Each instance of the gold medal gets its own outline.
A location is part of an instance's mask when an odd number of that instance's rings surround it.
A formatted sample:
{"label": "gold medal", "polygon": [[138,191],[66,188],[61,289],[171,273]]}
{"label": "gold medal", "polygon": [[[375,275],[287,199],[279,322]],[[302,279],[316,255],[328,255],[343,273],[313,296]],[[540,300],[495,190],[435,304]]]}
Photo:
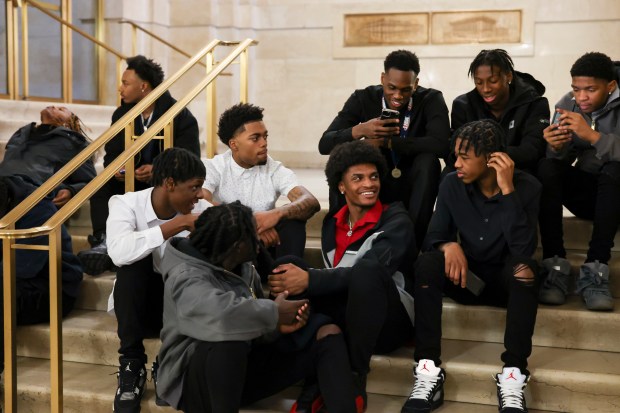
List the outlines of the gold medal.
{"label": "gold medal", "polygon": [[392,177],[397,179],[398,177],[399,179],[402,175],[402,174],[401,170],[395,167],[391,172]]}

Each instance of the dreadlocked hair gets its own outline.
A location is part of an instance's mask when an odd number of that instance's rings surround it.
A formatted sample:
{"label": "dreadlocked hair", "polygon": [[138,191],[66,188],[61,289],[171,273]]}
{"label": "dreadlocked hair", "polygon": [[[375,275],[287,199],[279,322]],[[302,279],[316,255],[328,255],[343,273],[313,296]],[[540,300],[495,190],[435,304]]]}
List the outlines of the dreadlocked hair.
{"label": "dreadlocked hair", "polygon": [[[451,139],[450,146],[452,152],[466,152],[473,146],[476,157],[482,154],[490,154],[496,152],[504,152],[506,149],[506,139],[505,134],[501,126],[493,120],[486,119],[470,122],[462,126],[454,132]],[[456,143],[460,138],[460,142],[457,149]]]}
{"label": "dreadlocked hair", "polygon": [[383,178],[387,172],[387,165],[383,156],[380,151],[376,148],[359,140],[356,140],[338,145],[331,153],[325,167],[325,173],[329,188],[338,189],[338,184],[342,181],[343,175],[351,166],[362,164],[375,164],[380,177]]}
{"label": "dreadlocked hair", "polygon": [[596,52],[589,52],[580,57],[572,66],[570,71],[571,77],[593,77],[598,79],[602,79],[609,82],[616,79],[615,72],[615,67],[610,57],[602,53]]}
{"label": "dreadlocked hair", "polygon": [[262,121],[263,119],[263,108],[247,103],[240,103],[231,107],[222,113],[219,120],[217,133],[222,143],[229,146],[229,141],[236,135],[244,130],[244,125],[251,122]]}
{"label": "dreadlocked hair", "polygon": [[204,211],[195,222],[195,230],[191,233],[189,238],[192,245],[205,256],[210,263],[217,265],[222,263],[235,243],[242,242],[250,243],[251,251],[257,251],[258,241],[252,210],[238,201],[234,202],[211,207]]}
{"label": "dreadlocked hair", "polygon": [[512,60],[508,53],[503,49],[489,49],[480,51],[478,55],[474,59],[470,65],[468,75],[473,78],[476,70],[481,66],[487,65],[491,67],[498,67],[500,71],[506,74],[510,73],[514,73],[514,65]]}
{"label": "dreadlocked hair", "polygon": [[66,124],[66,127],[84,136],[87,141],[91,143],[91,139],[88,136],[86,132],[87,131],[91,132],[91,129],[87,127],[79,117],[72,112],[70,117]]}
{"label": "dreadlocked hair", "polygon": [[171,178],[175,183],[184,182],[196,178],[205,179],[206,173],[206,169],[204,164],[194,153],[182,148],[170,148],[165,150],[155,157],[153,162],[151,184],[154,186],[161,186],[167,178]]}

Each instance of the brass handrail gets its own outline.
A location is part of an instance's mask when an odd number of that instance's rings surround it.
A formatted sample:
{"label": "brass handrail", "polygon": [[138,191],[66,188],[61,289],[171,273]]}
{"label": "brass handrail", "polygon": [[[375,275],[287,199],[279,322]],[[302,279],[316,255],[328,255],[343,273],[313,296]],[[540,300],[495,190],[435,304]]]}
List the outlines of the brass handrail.
{"label": "brass handrail", "polygon": [[[223,42],[215,39],[188,61],[184,66],[145,97],[106,131],[0,220],[0,237],[3,241],[4,270],[5,368],[4,393],[5,412],[15,413],[16,409],[15,339],[14,335],[15,327],[15,239],[45,235],[49,236],[48,248],[50,261],[50,353],[51,407],[54,412],[62,412],[62,350],[61,289],[60,232],[61,226],[87,200],[124,165],[127,163],[163,129],[169,125],[180,111],[203,90],[213,82],[217,76],[239,56],[246,53],[248,47],[257,43],[250,38],[240,42]],[[127,127],[139,115],[203,57],[211,53],[217,45],[238,46],[225,58],[212,68],[194,88],[179,100],[127,148],[96,177],[83,188],[41,226],[33,228],[17,230],[13,229],[17,221],[61,183],[82,164],[119,132],[124,129],[128,132]]]}
{"label": "brass handrail", "polygon": [[[130,24],[133,28],[133,30],[139,30],[143,32],[174,50],[179,53],[186,57],[191,58],[191,55],[183,50],[154,33],[143,27],[131,20],[127,19],[122,19],[117,22],[120,24]],[[132,53],[135,54],[137,53],[135,49],[135,38],[133,38],[132,43]],[[206,68],[206,64],[201,61],[200,60],[199,64]]]}

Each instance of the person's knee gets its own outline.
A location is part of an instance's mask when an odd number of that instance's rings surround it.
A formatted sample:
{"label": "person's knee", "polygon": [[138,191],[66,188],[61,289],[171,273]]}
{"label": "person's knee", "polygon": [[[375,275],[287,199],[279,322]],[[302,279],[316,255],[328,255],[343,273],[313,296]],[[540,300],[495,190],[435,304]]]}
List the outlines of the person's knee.
{"label": "person's knee", "polygon": [[512,269],[512,273],[514,280],[521,285],[529,287],[534,287],[536,279],[535,274],[535,270],[531,268],[528,264],[523,263],[519,263],[514,265]]}
{"label": "person's knee", "polygon": [[364,294],[376,290],[379,286],[384,284],[385,280],[391,279],[391,274],[389,274],[385,266],[378,262],[368,259],[360,259],[354,266],[352,270],[353,273],[350,278],[349,285],[349,293],[353,292],[359,294]]}
{"label": "person's knee", "polygon": [[316,334],[317,341],[325,338],[330,335],[337,335],[342,333],[342,331],[337,325],[333,324],[326,324],[328,325],[321,326],[318,330]]}
{"label": "person's knee", "polygon": [[601,174],[599,179],[601,179],[614,185],[619,186],[620,184],[620,162],[608,162],[603,165],[601,170]]}

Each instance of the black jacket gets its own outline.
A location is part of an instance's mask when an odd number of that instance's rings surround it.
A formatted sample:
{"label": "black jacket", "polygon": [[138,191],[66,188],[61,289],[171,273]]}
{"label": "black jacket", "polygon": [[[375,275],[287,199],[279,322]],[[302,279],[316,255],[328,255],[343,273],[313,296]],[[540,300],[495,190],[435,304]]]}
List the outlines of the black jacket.
{"label": "black jacket", "polygon": [[[415,257],[417,253],[411,245],[413,230],[413,224],[407,212],[401,203],[395,203],[390,205],[381,215],[379,222],[359,239],[348,247],[346,251],[357,251],[368,238],[376,233],[380,233],[374,241],[371,248],[365,254],[361,260],[372,260],[384,266],[390,275],[401,269],[406,269],[407,264],[404,264],[406,257]],[[356,265],[349,267],[339,267],[333,268],[331,258],[336,247],[335,242],[335,228],[336,220],[332,213],[324,219],[322,230],[322,253],[327,269],[309,269],[309,275],[308,296],[331,294],[346,291],[348,287],[350,278],[355,272]]]}
{"label": "black jacket", "polygon": [[[84,136],[64,127],[54,127],[50,125],[40,125],[38,128],[34,122],[17,130],[7,143],[5,155],[0,167],[0,175],[6,176],[19,174],[28,176],[39,185],[45,182],[55,173],[90,144]],[[62,183],[58,189],[68,189],[75,194],[96,176],[96,172],[92,160],[88,160]]]}
{"label": "black jacket", "polygon": [[543,137],[543,130],[549,125],[550,115],[548,100],[544,97],[545,87],[538,81],[528,74],[514,71],[513,81],[510,86],[510,97],[506,107],[500,119],[495,118],[475,88],[468,93],[458,96],[453,102],[451,114],[451,125],[452,131],[471,121],[486,119],[492,119],[499,122],[506,134],[507,142],[507,152],[514,162],[516,167],[523,170],[534,171],[539,160],[545,156],[546,142]]}
{"label": "black jacket", "polygon": [[[450,135],[448,112],[442,93],[437,90],[419,86],[413,95],[413,105],[412,120],[405,139],[392,139],[393,150],[402,156],[399,164],[405,168],[411,164],[414,157],[421,153],[431,153],[443,158],[447,154]],[[324,155],[329,154],[333,148],[339,144],[353,140],[352,135],[352,128],[358,124],[379,117],[381,113],[383,90],[381,84],[357,90],[349,97],[344,106],[321,137],[319,144],[319,152]],[[393,162],[389,149],[380,148],[391,168]]]}
{"label": "black jacket", "polygon": [[[173,129],[173,143],[174,147],[184,148],[200,157],[200,150],[198,124],[195,118],[186,107],[174,118]],[[110,141],[105,146],[104,166],[108,166],[119,155],[124,151],[124,131],[121,131]],[[163,140],[152,140],[141,152],[136,158],[135,163],[136,167],[146,164],[152,164],[153,159],[163,150]],[[150,123],[152,125],[156,121],[171,107],[177,102],[167,90],[160,98],[156,100],[152,117]],[[136,103],[128,104],[124,103],[114,111],[112,118],[112,124],[114,123],[134,107]],[[140,136],[145,132],[139,115],[134,122],[134,136]]]}
{"label": "black jacket", "polygon": [[[17,249],[15,253],[17,288],[34,289],[41,291],[49,291],[49,263],[47,251]],[[72,297],[78,297],[79,287],[83,277],[83,272],[79,261],[73,253],[71,238],[63,224],[61,231],[62,287],[64,293]],[[49,196],[35,205],[29,212],[16,222],[15,229],[26,229],[40,226],[56,213],[57,209]],[[8,190],[12,198],[9,209],[14,208],[37,188],[37,183],[26,176],[17,175],[15,176],[7,176]],[[20,239],[17,243],[32,245],[48,245],[47,235],[39,237]],[[0,266],[3,254],[0,250]]]}

